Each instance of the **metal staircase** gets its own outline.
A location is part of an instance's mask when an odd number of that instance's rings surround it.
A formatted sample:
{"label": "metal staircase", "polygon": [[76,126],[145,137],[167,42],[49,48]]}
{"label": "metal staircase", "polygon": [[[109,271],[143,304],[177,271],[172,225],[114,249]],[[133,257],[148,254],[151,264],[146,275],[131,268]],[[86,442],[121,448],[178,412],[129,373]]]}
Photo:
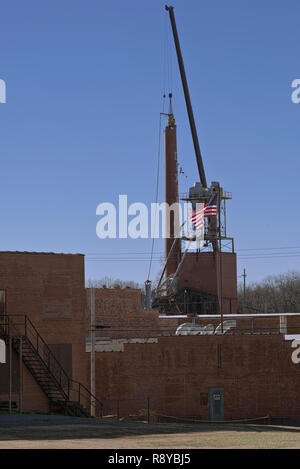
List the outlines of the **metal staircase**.
{"label": "metal staircase", "polygon": [[49,347],[43,339],[29,318],[25,315],[9,315],[4,318],[0,325],[0,334],[15,352],[22,357],[22,361],[26,366],[47,397],[49,402],[50,413],[62,413],[66,415],[82,417],[90,417],[91,404],[95,406],[95,410],[94,415],[102,416],[102,403],[94,396],[90,392],[85,386],[69,377]]}

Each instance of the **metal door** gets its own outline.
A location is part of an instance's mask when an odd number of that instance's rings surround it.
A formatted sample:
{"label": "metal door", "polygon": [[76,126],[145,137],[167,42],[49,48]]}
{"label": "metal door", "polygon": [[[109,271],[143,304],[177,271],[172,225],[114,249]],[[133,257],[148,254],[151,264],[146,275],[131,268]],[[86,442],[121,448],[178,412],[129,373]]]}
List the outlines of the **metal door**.
{"label": "metal door", "polygon": [[223,421],[224,419],[224,388],[210,388],[210,419],[213,421]]}

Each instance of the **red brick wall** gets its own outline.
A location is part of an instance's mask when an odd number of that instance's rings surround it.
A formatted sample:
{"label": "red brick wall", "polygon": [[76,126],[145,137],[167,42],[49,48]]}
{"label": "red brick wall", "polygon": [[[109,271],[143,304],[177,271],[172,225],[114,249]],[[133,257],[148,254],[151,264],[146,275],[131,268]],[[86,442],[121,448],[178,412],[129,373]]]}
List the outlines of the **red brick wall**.
{"label": "red brick wall", "polygon": [[236,261],[236,254],[227,252],[222,253],[221,258],[221,269],[219,262],[219,255],[211,252],[201,252],[199,253],[188,253],[182,266],[178,276],[178,284],[180,288],[190,287],[198,289],[211,294],[218,295],[218,278],[221,278],[220,273],[222,271],[222,287],[223,309],[224,314],[237,313],[237,284]]}
{"label": "red brick wall", "polygon": [[[95,323],[99,325],[107,325],[112,327],[109,329],[103,329],[97,330],[96,336],[121,337],[137,337],[152,336],[158,334],[159,324],[158,310],[145,310],[141,309],[141,290],[111,288],[113,289],[103,288],[100,289],[95,289]],[[86,312],[87,334],[89,337],[90,321],[90,312],[91,290],[87,288],[86,293],[87,305]]]}
{"label": "red brick wall", "polygon": [[[26,314],[32,322],[47,344],[72,344],[72,378],[87,385],[86,376],[86,363],[85,344],[86,334],[85,313],[84,256],[63,254],[41,253],[0,252],[0,289],[6,290],[6,303],[7,314]],[[25,395],[24,405],[37,405],[38,400],[32,389],[28,394],[28,403]],[[40,386],[32,384],[28,387],[24,381],[24,392],[31,387],[39,386],[36,393],[40,394]]]}
{"label": "red brick wall", "polygon": [[[216,336],[158,337],[158,343],[150,344],[125,344],[123,352],[96,352],[96,396],[101,399],[123,399],[144,398],[143,401],[120,403],[122,414],[122,406],[134,412],[139,408],[145,408],[147,395],[151,400],[151,409],[159,413],[170,415],[195,415],[205,420],[210,418],[209,406],[205,401],[211,387],[224,387],[225,397],[225,419],[229,420],[268,415],[297,417],[300,422],[300,404],[297,397],[297,384],[300,377],[300,365],[293,364],[291,360],[292,349],[291,342],[284,341],[284,335],[279,333],[280,317],[271,316],[250,318],[240,315],[233,318],[227,317],[223,320],[236,319],[237,327],[234,335]],[[98,331],[97,336],[124,337],[156,337],[163,333],[173,334],[181,323],[192,322],[192,318],[172,317],[159,318],[157,311],[146,311],[140,309],[140,294],[139,290],[96,289],[96,324],[112,325],[111,329]],[[300,316],[287,316],[287,334],[299,333],[300,325]],[[220,323],[220,317],[197,317],[194,322],[201,325],[213,324],[216,328]],[[104,409],[109,413],[116,413],[116,403],[106,404]],[[90,290],[87,290],[87,323],[89,319]],[[87,377],[89,377],[89,353],[87,353]],[[218,362],[218,354],[221,350],[221,362]]]}
{"label": "red brick wall", "polygon": [[[233,329],[229,332],[236,333],[249,333],[253,332],[268,333],[280,333],[280,316],[272,316],[272,315],[260,317],[261,316],[246,317],[241,314],[233,317],[224,317],[223,320],[236,320],[236,330]],[[158,325],[159,330],[172,332],[175,331],[180,324],[192,322],[192,317],[186,318],[178,317],[178,318],[174,317],[160,317],[158,322],[159,326]],[[287,334],[300,334],[300,316],[287,316]],[[215,328],[221,323],[221,317],[203,317],[199,316],[199,317],[194,318],[196,324],[201,325],[213,324]]]}
{"label": "red brick wall", "polygon": [[[169,334],[175,333],[176,329],[180,324],[193,321],[192,319],[172,316],[168,317],[159,317],[158,310],[145,310],[141,309],[141,291],[132,289],[121,289],[95,288],[95,322],[99,325],[107,325],[112,327],[109,329],[101,329],[96,332],[96,336],[109,337],[152,337],[162,333]],[[233,319],[237,320],[237,329],[242,332],[279,332],[280,320],[279,316],[272,316],[249,318],[241,314],[233,318],[225,317],[223,321]],[[287,316],[287,333],[299,333],[300,329],[300,316]],[[200,316],[195,319],[196,324],[205,325],[212,324],[216,327],[221,323],[221,317],[202,317]],[[90,336],[90,304],[91,292],[89,288],[86,291],[86,313],[87,335]]]}
{"label": "red brick wall", "polygon": [[[235,336],[169,337],[159,338],[157,344],[126,344],[124,352],[96,353],[96,385],[98,398],[111,398],[119,399],[145,397],[150,396],[152,410],[166,415],[197,416],[203,419],[209,419],[209,406],[201,404],[201,396],[208,394],[210,387],[224,387],[225,416],[227,420],[271,415],[276,416],[288,416],[300,419],[300,402],[298,398],[298,385],[300,377],[300,365],[293,364],[291,360],[292,349],[291,342],[285,341],[283,335],[249,335],[245,336]],[[218,346],[221,347],[221,362],[218,363]]]}
{"label": "red brick wall", "polygon": [[[22,374],[23,372],[23,381],[22,404],[22,411],[25,412],[36,412],[34,411],[49,413],[49,405],[48,400],[46,396],[39,385],[38,385],[25,365],[23,365]],[[12,401],[16,403],[19,411],[20,407],[20,395],[19,391],[12,393]],[[2,392],[0,395],[0,401],[9,401],[9,392]],[[0,369],[4,365],[0,363]]]}
{"label": "red brick wall", "polygon": [[300,334],[300,321],[299,316],[288,316],[287,319],[287,333],[290,334]]}

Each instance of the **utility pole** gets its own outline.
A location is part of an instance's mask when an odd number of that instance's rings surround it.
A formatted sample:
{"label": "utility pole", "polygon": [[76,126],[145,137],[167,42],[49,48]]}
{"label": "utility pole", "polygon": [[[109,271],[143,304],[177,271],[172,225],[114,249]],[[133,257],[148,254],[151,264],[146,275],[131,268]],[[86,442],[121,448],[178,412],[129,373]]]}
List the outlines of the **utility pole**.
{"label": "utility pole", "polygon": [[12,410],[12,340],[11,331],[9,327],[9,414],[11,414]]}
{"label": "utility pole", "polygon": [[[244,267],[243,272],[243,276],[242,274],[243,278],[243,310],[244,310],[245,310],[245,306],[246,290],[246,277],[247,277],[246,273],[246,269]],[[242,311],[244,312],[245,312],[245,311]]]}
{"label": "utility pole", "polygon": [[91,353],[90,362],[91,374],[90,378],[91,384],[91,395],[92,393],[91,402],[91,409],[90,409],[92,418],[93,417],[95,417],[95,400],[93,396],[95,396],[95,291],[93,287],[91,287]]}
{"label": "utility pole", "polygon": [[23,362],[22,343],[22,337],[20,337],[19,342],[19,412],[22,413],[23,403]]}

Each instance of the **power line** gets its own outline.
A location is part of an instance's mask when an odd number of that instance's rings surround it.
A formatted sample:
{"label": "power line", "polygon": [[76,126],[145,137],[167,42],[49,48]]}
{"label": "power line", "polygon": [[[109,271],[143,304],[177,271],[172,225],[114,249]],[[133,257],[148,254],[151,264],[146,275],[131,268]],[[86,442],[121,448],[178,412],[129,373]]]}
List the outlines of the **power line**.
{"label": "power line", "polygon": [[[161,251],[155,251],[151,250],[151,252],[145,251],[132,251],[110,252],[86,253],[86,262],[144,262],[150,262],[149,270],[151,270],[151,266],[153,262],[162,262],[165,254]],[[244,252],[244,254],[238,255],[238,260],[253,260],[280,259],[284,258],[288,259],[300,257],[300,251],[292,251],[300,248],[300,246],[278,246],[276,247],[248,248],[243,248],[236,250],[237,253]],[[211,252],[209,251],[201,251],[204,252]],[[148,276],[150,276],[150,271]],[[278,251],[280,252],[273,252]]]}
{"label": "power line", "polygon": [[[125,262],[123,261],[130,262],[147,262],[151,260],[153,262],[161,262],[163,258],[152,258],[148,257],[146,258],[104,258],[86,259],[87,262]],[[292,254],[288,255],[273,255],[267,256],[269,255],[253,256],[241,256],[237,259],[242,260],[249,260],[268,259],[291,258],[295,258],[300,257],[300,254]]]}
{"label": "power line", "polygon": [[[104,252],[100,252],[88,253],[84,254],[87,256],[98,255],[118,255],[137,254],[149,254],[152,252],[150,251],[122,251],[117,253],[115,252],[108,251]],[[281,250],[292,249],[300,249],[300,246],[282,246],[280,247],[276,247],[256,248],[245,248],[237,249],[236,252],[245,251],[252,251],[271,250],[278,250],[283,249]],[[163,251],[158,251],[154,254],[159,254],[163,255]]]}
{"label": "power line", "polygon": [[241,251],[264,250],[271,250],[288,249],[299,249],[300,247],[300,246],[287,246],[285,247],[276,247],[258,248],[247,248],[239,249],[236,251]]}
{"label": "power line", "polygon": [[282,254],[274,255],[248,256],[240,256],[239,259],[267,259],[284,258],[288,258],[299,257],[300,255],[300,253],[295,253],[291,254]]}

